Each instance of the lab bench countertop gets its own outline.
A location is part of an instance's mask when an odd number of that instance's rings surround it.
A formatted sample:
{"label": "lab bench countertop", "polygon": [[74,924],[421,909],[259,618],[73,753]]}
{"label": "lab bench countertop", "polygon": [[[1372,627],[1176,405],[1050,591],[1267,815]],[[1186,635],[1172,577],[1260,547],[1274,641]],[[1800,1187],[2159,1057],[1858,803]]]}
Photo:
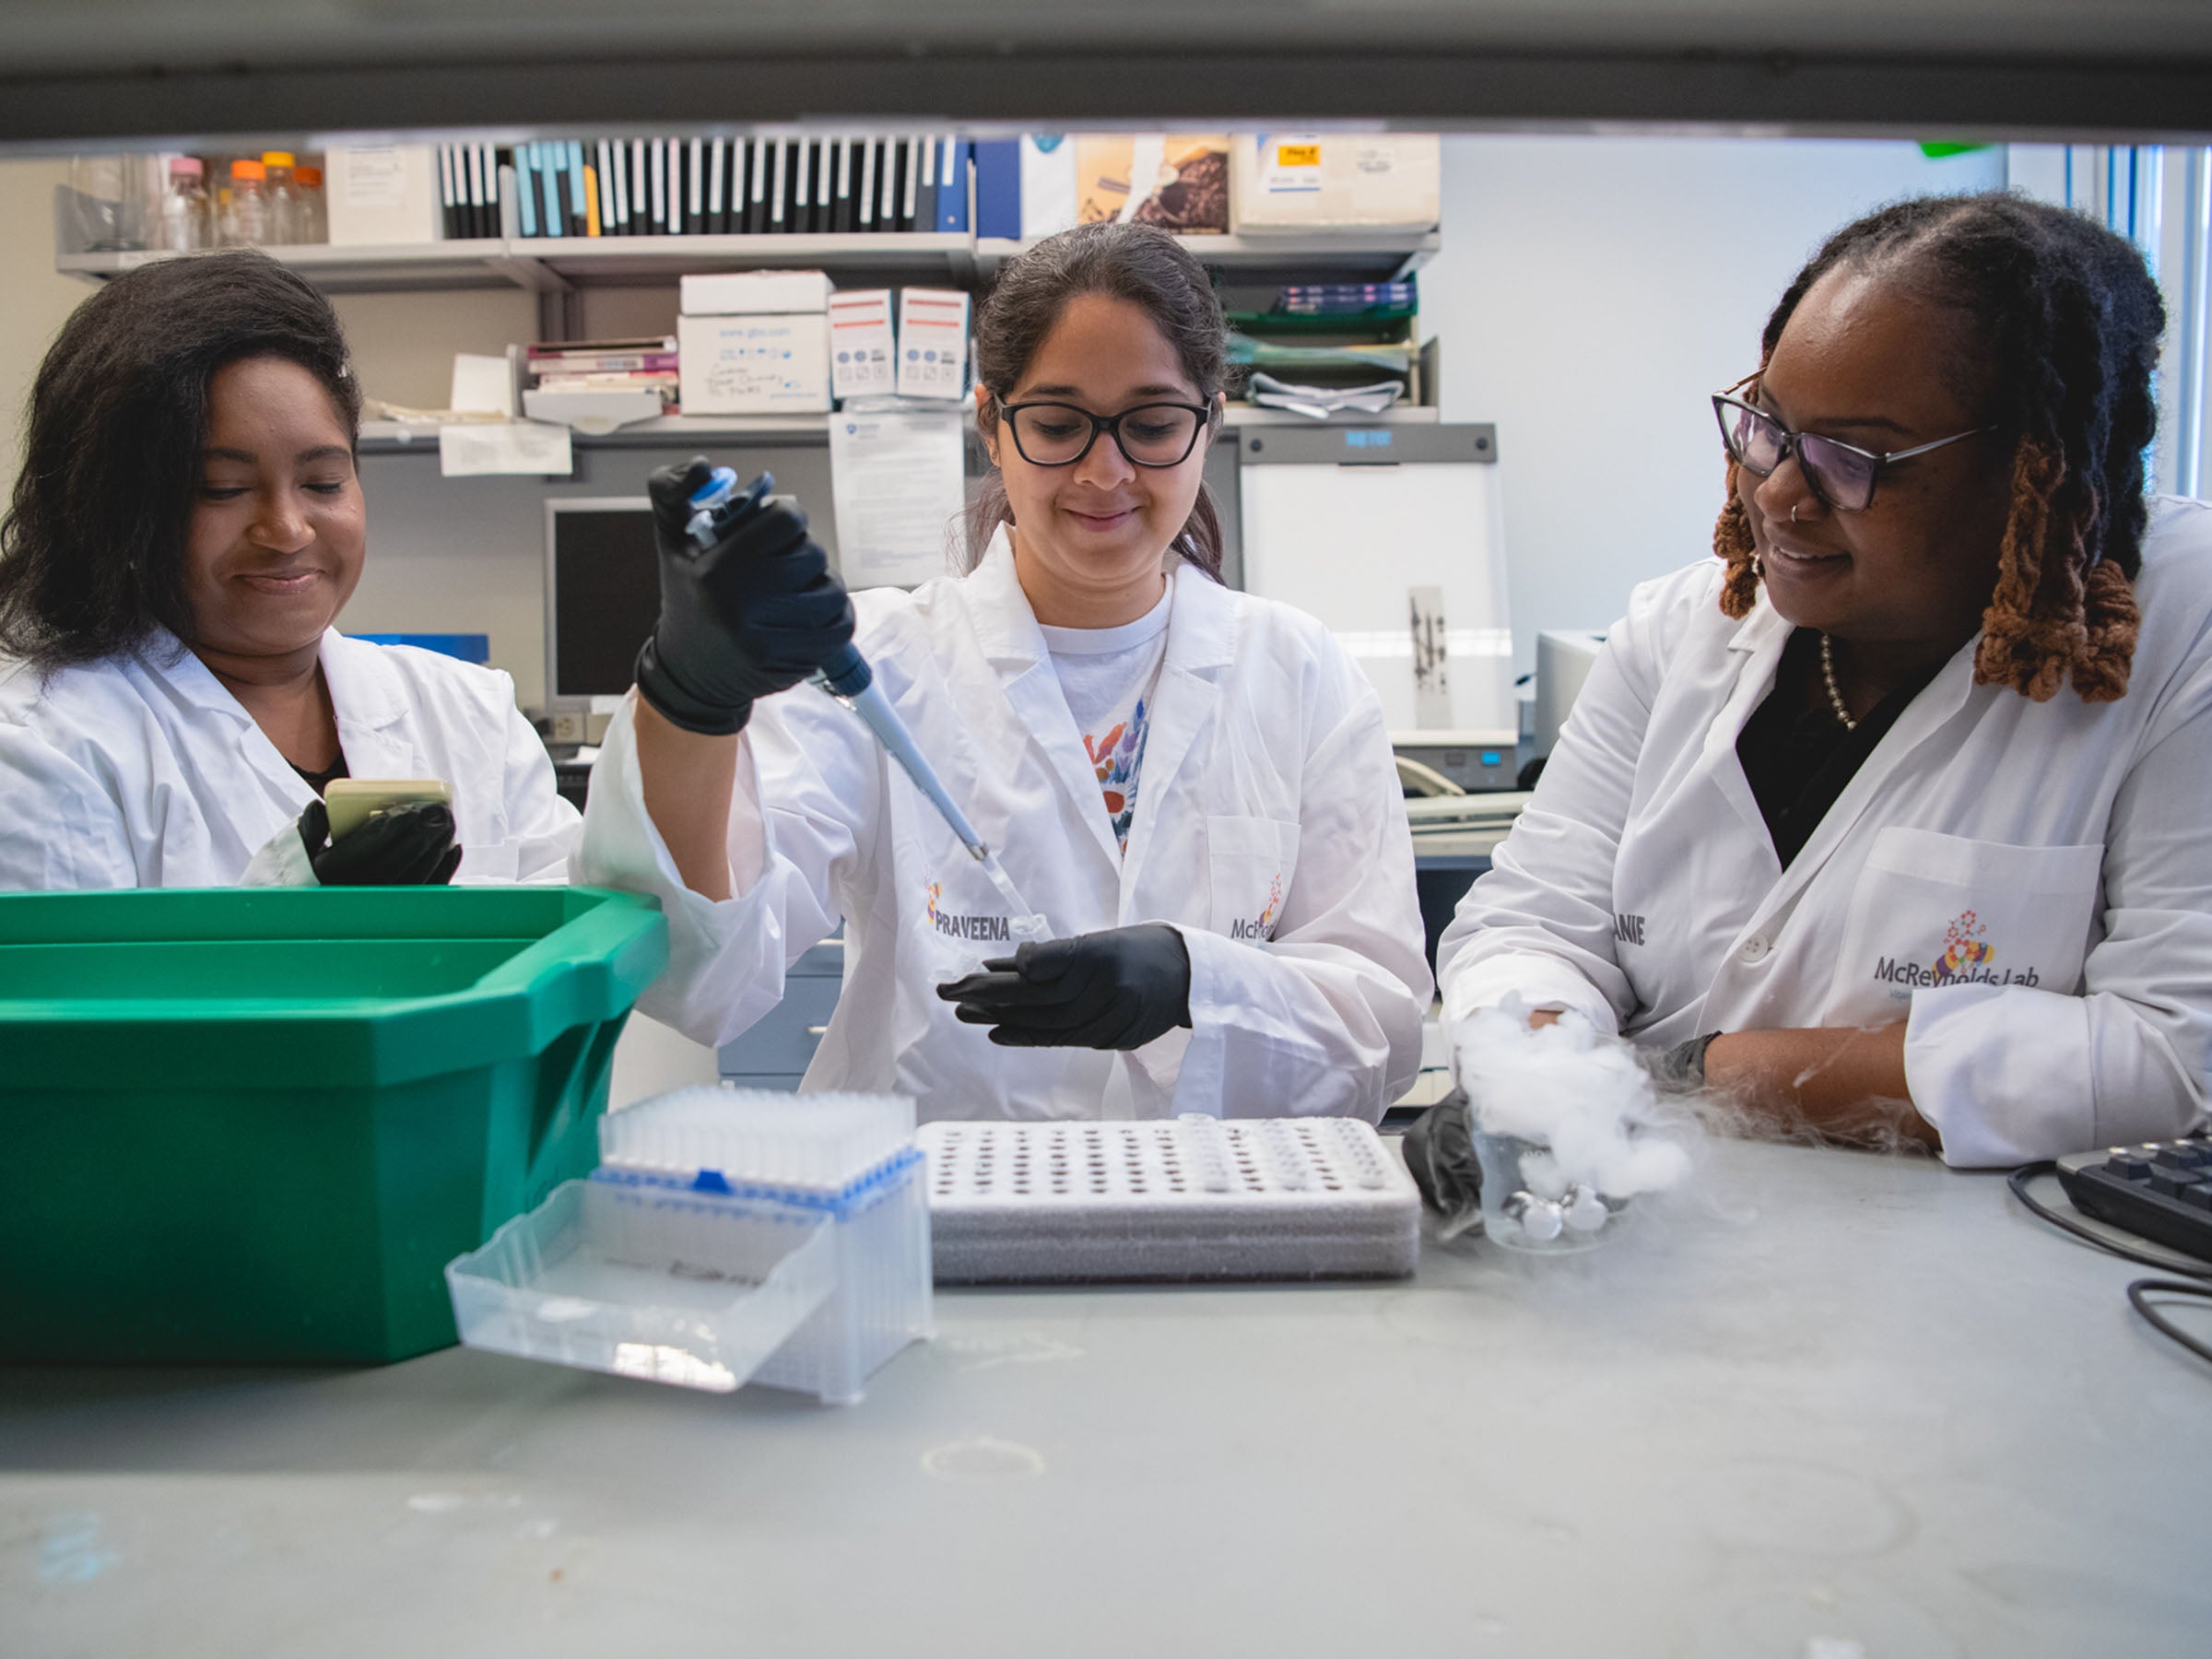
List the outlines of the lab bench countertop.
{"label": "lab bench countertop", "polygon": [[1694,1188],[1587,1256],[1536,1261],[1431,1235],[1406,1283],[943,1292],[937,1340],[897,1357],[847,1410],[758,1389],[718,1397],[459,1349],[363,1371],[0,1370],[0,1650],[9,1657],[464,1654],[488,1659],[688,1652],[770,1655],[2192,1655],[2212,1632],[2212,1370],[2153,1335],[2122,1299],[2135,1269],[2051,1232],[2010,1202],[1999,1179],[1872,1155],[1724,1143],[1702,1153]]}

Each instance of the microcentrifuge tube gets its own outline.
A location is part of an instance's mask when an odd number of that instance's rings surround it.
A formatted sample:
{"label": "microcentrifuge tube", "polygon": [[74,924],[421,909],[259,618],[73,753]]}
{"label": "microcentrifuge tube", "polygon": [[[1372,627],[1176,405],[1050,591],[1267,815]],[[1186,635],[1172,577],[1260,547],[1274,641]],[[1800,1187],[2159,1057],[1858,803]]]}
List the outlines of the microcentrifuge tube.
{"label": "microcentrifuge tube", "polygon": [[986,850],[980,860],[982,870],[1008,908],[1010,932],[1018,942],[1039,942],[1050,937],[1049,925],[1042,915],[1032,911],[994,854]]}

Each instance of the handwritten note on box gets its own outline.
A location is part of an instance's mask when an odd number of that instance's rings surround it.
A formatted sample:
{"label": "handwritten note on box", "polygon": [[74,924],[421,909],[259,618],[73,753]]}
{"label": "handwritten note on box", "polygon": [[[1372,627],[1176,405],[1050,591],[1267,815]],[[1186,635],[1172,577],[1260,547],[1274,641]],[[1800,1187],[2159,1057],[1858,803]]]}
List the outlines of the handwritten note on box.
{"label": "handwritten note on box", "polygon": [[830,362],[828,318],[819,312],[776,315],[684,316],[678,319],[682,408],[687,415],[724,414],[821,413],[830,409]]}

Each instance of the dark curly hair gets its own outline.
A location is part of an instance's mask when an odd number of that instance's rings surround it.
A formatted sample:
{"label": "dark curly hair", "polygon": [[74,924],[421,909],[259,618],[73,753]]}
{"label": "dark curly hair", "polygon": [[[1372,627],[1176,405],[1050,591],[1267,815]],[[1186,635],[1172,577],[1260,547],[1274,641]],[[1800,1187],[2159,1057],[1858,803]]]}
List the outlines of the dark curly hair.
{"label": "dark curly hair", "polygon": [[30,393],[22,464],[0,533],[0,649],[49,671],[135,647],[160,628],[183,637],[190,627],[182,565],[206,430],[210,383],[220,368],[244,359],[276,356],[301,365],[324,386],[353,441],[357,439],[361,400],[342,329],[329,302],[302,277],[259,252],[228,251],[152,262],[112,280],[74,312],[41,365]]}
{"label": "dark curly hair", "polygon": [[[1793,281],[1768,320],[1762,338],[1762,370],[1804,295],[1839,265],[1890,277],[1959,317],[1961,367],[1987,385],[1985,418],[2012,443],[2010,510],[1976,660],[1976,684],[2008,686],[2039,702],[2053,696],[2068,676],[2084,701],[2112,701],[2125,693],[2139,619],[2133,588],[2147,517],[2144,457],[2157,427],[2151,376],[2165,323],[2164,303],[2141,255],[2130,242],[2078,213],[2008,193],[1910,199],[1880,209],[1836,231]],[[1759,584],[1750,527],[1730,462],[1727,500],[1715,528],[1714,551],[1728,562],[1721,608],[1732,618],[1749,613]]]}
{"label": "dark curly hair", "polygon": [[[975,344],[978,382],[998,398],[1011,393],[1072,299],[1095,294],[1130,301],[1149,314],[1172,347],[1202,401],[1210,405],[1228,381],[1227,330],[1222,309],[1204,266],[1171,233],[1148,225],[1102,220],[1052,235],[1013,259],[1003,269],[978,313]],[[1182,553],[1217,580],[1220,578],[1224,540],[1211,491],[1202,483],[1191,514],[1178,538]],[[967,515],[967,563],[972,569],[998,526],[1013,517],[1003,480],[994,468]],[[985,403],[978,418],[985,432],[996,431],[995,403]]]}

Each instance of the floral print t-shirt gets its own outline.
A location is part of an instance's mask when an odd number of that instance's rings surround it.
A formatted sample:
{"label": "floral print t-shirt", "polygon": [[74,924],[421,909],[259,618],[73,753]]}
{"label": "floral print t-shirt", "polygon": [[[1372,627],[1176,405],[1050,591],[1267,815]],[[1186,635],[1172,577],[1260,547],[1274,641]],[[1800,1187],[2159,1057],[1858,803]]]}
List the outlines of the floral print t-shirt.
{"label": "floral print t-shirt", "polygon": [[1125,852],[1134,815],[1151,706],[1165,651],[1172,586],[1149,613],[1131,623],[1112,629],[1093,629],[1048,627],[1041,628],[1064,693],[1095,771],[1118,844]]}

